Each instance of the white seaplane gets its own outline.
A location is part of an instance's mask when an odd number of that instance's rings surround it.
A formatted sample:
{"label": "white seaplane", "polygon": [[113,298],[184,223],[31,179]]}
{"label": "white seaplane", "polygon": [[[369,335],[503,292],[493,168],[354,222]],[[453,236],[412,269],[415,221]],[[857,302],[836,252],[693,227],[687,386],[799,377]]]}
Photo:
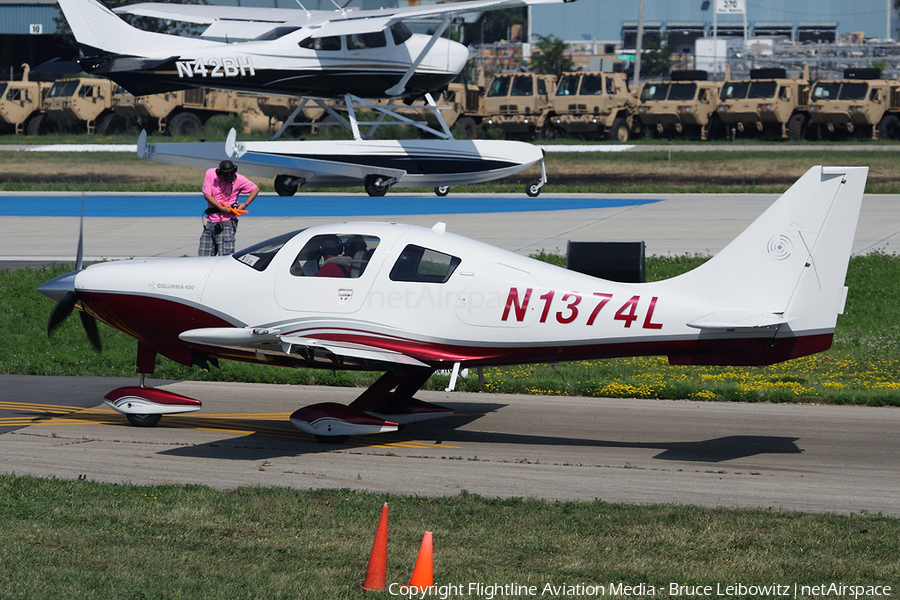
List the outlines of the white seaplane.
{"label": "white seaplane", "polygon": [[347,222],[290,232],[227,257],[132,260],[94,264],[46,282],[38,290],[58,303],[48,324],[51,329],[78,308],[90,338],[99,345],[94,318],[137,338],[140,384],[118,389],[107,395],[108,403],[136,425],[154,425],[162,414],[199,410],[200,401],[144,386],[143,375],[153,373],[157,353],[182,364],[207,366],[223,359],[277,366],[384,371],[384,375],[351,404],[321,403],[299,409],[290,418],[296,427],[321,439],[335,441],[354,435],[395,431],[399,426],[451,414],[448,409],[416,400],[413,395],[437,369],[665,354],[676,365],[767,365],[827,350],[846,299],[845,277],[868,171],[865,167],[818,167],[812,168],[725,249],[697,269],[669,280],[639,284],[617,283],[566,270],[452,234],[440,222],[431,229],[393,223]]}
{"label": "white seaplane", "polygon": [[[462,13],[572,0],[478,0],[389,9],[317,11],[252,7],[150,3],[121,7],[117,12],[210,25],[203,35],[235,39],[258,33],[254,39],[232,43],[143,31],[129,25],[99,0],[60,0],[60,6],[85,57],[77,62],[87,72],[112,79],[137,96],[194,87],[204,87],[305,97],[270,142],[258,142],[248,156],[229,156],[245,173],[272,176],[279,195],[292,195],[299,187],[363,185],[370,195],[381,196],[391,187],[431,186],[439,196],[446,195],[450,186],[488,181],[509,176],[541,162],[541,178],[526,186],[527,195],[536,196],[547,180],[540,149],[515,141],[455,141],[430,93],[445,87],[464,67],[470,54],[464,45],[441,37],[452,17]],[[319,105],[338,124],[353,132],[352,142],[276,142],[310,101]],[[210,167],[226,157],[201,143],[153,145],[144,154],[147,159]],[[423,128],[433,139],[388,143],[369,139],[384,121]],[[422,99],[438,124],[436,128],[395,110],[394,102]],[[442,17],[441,26],[431,35],[413,34],[401,19]],[[362,132],[355,115],[362,107],[380,116]],[[326,99],[342,99],[347,113],[339,113]],[[389,99],[388,103],[374,103],[371,99]]]}

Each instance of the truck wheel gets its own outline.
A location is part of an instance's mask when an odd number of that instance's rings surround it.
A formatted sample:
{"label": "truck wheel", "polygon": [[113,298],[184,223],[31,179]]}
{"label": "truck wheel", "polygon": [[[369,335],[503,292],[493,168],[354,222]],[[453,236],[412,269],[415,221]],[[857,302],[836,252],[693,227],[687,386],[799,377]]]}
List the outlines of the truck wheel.
{"label": "truck wheel", "polygon": [[201,132],[203,124],[199,117],[192,113],[188,112],[183,112],[174,116],[169,122],[167,128],[167,132],[171,135],[180,135],[178,136],[197,134]]}
{"label": "truck wheel", "polygon": [[463,117],[457,121],[465,135],[466,139],[477,139],[479,136],[479,128],[472,117]]}
{"label": "truck wheel", "polygon": [[624,118],[616,118],[614,121],[608,132],[608,141],[627,142],[630,137],[630,133],[627,122]]}
{"label": "truck wheel", "polygon": [[806,132],[806,117],[802,114],[795,114],[790,119],[788,123],[788,136],[790,141],[798,142],[803,140]]}
{"label": "truck wheel", "polygon": [[296,179],[287,175],[282,174],[275,177],[273,184],[275,189],[279,196],[293,196],[298,190]]}
{"label": "truck wheel", "polygon": [[121,133],[125,131],[127,127],[127,123],[125,119],[115,113],[111,113],[102,117],[95,128],[95,133],[98,135],[103,136],[116,133]]}
{"label": "truck wheel", "polygon": [[26,135],[31,136],[36,136],[48,133],[52,130],[51,123],[52,123],[45,114],[38,114],[27,123],[26,130]]}
{"label": "truck wheel", "polygon": [[900,119],[894,115],[888,115],[883,118],[878,127],[877,135],[879,140],[895,140],[900,139]]}
{"label": "truck wheel", "polygon": [[366,177],[364,183],[365,190],[369,196],[376,197],[381,197],[385,195],[389,187],[384,183],[385,178],[381,176],[372,174]]}

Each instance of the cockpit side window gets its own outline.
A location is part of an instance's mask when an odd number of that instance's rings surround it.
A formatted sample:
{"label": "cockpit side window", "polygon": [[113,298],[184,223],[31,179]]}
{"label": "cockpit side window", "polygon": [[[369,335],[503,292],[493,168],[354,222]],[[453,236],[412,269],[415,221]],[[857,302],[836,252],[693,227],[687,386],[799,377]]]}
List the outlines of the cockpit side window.
{"label": "cockpit side window", "polygon": [[441,252],[410,244],[403,251],[390,272],[390,279],[394,281],[407,282],[440,283],[447,282],[462,259]]}
{"label": "cockpit side window", "polygon": [[383,31],[359,33],[348,35],[346,45],[349,50],[354,50],[372,48],[385,47],[387,44],[385,35]]}
{"label": "cockpit side window", "polygon": [[315,38],[310,37],[298,42],[301,48],[319,51],[337,51],[341,50],[341,36],[328,36]]}
{"label": "cockpit side window", "polygon": [[278,236],[249,247],[239,252],[232,255],[233,258],[246,265],[258,271],[263,271],[271,262],[280,249],[291,239],[304,230],[301,229]]}
{"label": "cockpit side window", "polygon": [[290,273],[298,277],[332,277],[357,278],[363,275],[375,250],[381,241],[378,237],[356,234],[324,234],[312,237],[304,246],[291,264]]}

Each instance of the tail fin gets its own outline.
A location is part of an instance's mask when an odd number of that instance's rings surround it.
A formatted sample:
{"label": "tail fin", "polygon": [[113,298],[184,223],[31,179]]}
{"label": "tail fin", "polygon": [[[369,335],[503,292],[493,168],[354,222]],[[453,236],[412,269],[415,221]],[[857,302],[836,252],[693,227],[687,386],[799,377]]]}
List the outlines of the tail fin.
{"label": "tail fin", "polygon": [[868,167],[817,167],[810,169],[765,212],[721,252],[699,268],[676,279],[688,289],[702,289],[711,311],[691,321],[689,326],[709,332],[758,328],[777,328],[774,340],[805,338],[806,344],[774,344],[765,362],[772,363],[824,350],[830,346],[838,314],[842,313],[846,294],[844,283],[868,172]]}
{"label": "tail fin", "polygon": [[172,46],[190,46],[197,42],[208,45],[208,42],[175,36],[139,30],[125,22],[100,0],[58,0],[63,13],[79,45],[108,53],[130,56],[142,55],[153,56],[161,52],[168,56],[172,54]]}

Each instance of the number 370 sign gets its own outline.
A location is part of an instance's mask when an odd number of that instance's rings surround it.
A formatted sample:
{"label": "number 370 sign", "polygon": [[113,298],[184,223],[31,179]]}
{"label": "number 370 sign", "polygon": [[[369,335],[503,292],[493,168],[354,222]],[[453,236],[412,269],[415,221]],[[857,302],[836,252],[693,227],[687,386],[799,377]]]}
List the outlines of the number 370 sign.
{"label": "number 370 sign", "polygon": [[719,14],[745,14],[745,0],[716,0],[716,12]]}

